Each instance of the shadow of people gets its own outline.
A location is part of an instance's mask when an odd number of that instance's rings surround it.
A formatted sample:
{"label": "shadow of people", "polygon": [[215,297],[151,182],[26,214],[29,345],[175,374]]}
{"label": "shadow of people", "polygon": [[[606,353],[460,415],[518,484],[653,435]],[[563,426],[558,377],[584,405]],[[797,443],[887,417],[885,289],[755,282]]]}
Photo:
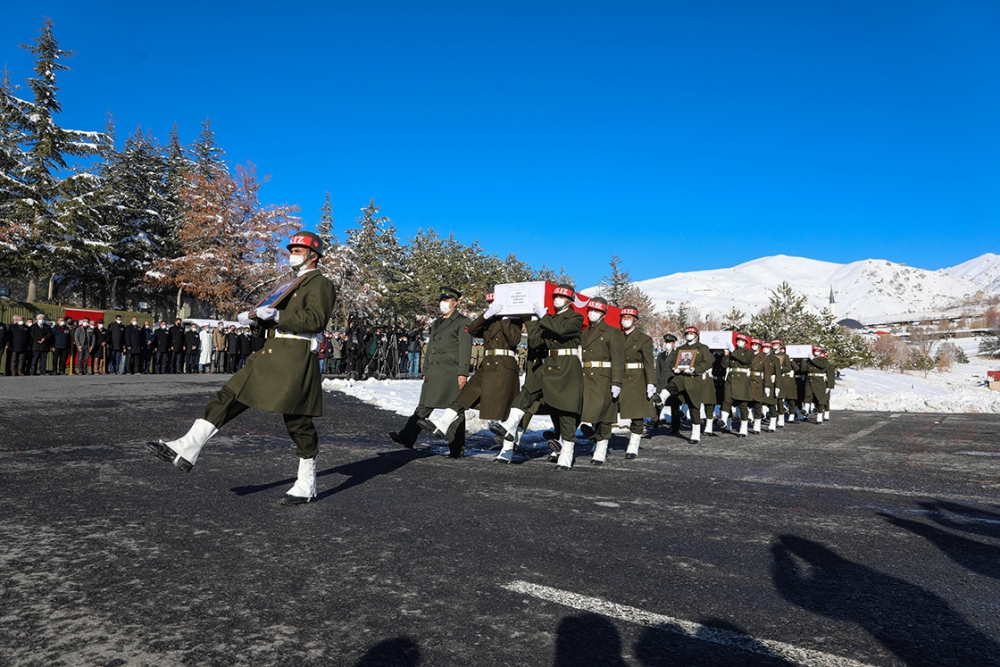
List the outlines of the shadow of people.
{"label": "shadow of people", "polygon": [[[794,667],[794,663],[774,655],[765,647],[736,626],[720,619],[708,619],[699,622],[705,626],[704,634],[711,633],[711,637],[692,637],[680,629],[668,625],[645,628],[635,645],[635,654],[643,667],[756,667]],[[727,642],[727,638],[732,638],[732,643]]]}
{"label": "shadow of people", "polygon": [[981,509],[947,501],[920,502],[919,505],[929,513],[931,520],[940,525],[951,529],[983,536],[1000,538],[1000,514]]}
{"label": "shadow of people", "polygon": [[884,513],[879,513],[887,522],[925,538],[939,549],[954,562],[976,573],[995,578],[1000,580],[1000,547],[979,542],[941,529],[925,523],[904,519]]}
{"label": "shadow of people", "polygon": [[566,617],[560,622],[557,633],[554,667],[627,667],[621,652],[621,640],[617,630],[610,620],[597,614],[586,613],[578,616]]}
{"label": "shadow of people", "polygon": [[356,667],[414,667],[420,663],[420,653],[418,645],[408,637],[399,637],[380,642],[374,646],[356,663]]}
{"label": "shadow of people", "polygon": [[800,607],[829,618],[855,622],[907,665],[923,665],[965,667],[972,665],[979,667],[1000,665],[1000,645],[969,624],[945,601],[933,593],[913,584],[843,558],[819,543],[792,535],[782,535],[772,547],[772,577],[776,590],[788,601]]}
{"label": "shadow of people", "polygon": [[[354,462],[316,472],[317,479],[334,473],[349,476],[346,480],[335,488],[317,494],[317,500],[365,482],[374,477],[390,473],[417,459],[434,456],[433,452],[422,450],[395,450],[387,452],[380,452],[374,457]],[[248,495],[279,487],[289,486],[295,482],[297,478],[292,477],[259,485],[234,486],[230,490],[238,496]]]}

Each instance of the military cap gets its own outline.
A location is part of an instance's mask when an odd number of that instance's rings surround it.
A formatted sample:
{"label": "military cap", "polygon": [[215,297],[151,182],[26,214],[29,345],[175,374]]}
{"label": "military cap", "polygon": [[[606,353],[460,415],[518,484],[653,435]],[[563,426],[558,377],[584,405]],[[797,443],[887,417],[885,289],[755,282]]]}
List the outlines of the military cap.
{"label": "military cap", "polygon": [[779,339],[775,339],[771,341],[771,345],[774,347],[779,347],[782,345],[782,341]]}
{"label": "military cap", "polygon": [[608,306],[606,299],[599,297],[591,298],[587,304],[587,308],[603,312],[607,312]]}
{"label": "military cap", "polygon": [[560,296],[565,297],[570,299],[574,298],[575,292],[574,287],[568,284],[559,284],[553,291],[553,296]]}
{"label": "military cap", "polygon": [[440,289],[439,301],[447,299],[453,299],[457,300],[461,298],[461,293],[454,289],[446,286],[441,286]]}
{"label": "military cap", "polygon": [[662,336],[664,342],[677,342],[677,338],[674,334],[669,333],[665,334]]}
{"label": "military cap", "polygon": [[321,256],[323,255],[323,241],[318,235],[309,231],[303,230],[298,232],[290,238],[287,247],[289,251],[296,246],[306,247]]}
{"label": "military cap", "polygon": [[623,306],[621,309],[621,316],[631,316],[638,319],[639,315],[637,308],[633,306]]}

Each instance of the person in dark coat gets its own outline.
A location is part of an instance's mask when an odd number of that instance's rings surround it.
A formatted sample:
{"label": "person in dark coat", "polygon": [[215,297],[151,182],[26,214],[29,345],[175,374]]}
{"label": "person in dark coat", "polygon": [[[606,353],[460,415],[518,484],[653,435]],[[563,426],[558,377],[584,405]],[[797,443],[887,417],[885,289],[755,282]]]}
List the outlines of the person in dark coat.
{"label": "person in dark coat", "polygon": [[192,469],[204,445],[219,429],[250,407],[282,414],[289,434],[295,444],[299,463],[295,484],[279,501],[280,505],[293,506],[315,501],[316,495],[316,459],[319,449],[319,437],[312,419],[323,412],[322,380],[317,357],[318,337],[327,325],[336,303],[334,284],[316,268],[322,254],[322,241],[315,233],[302,231],[292,237],[288,246],[291,266],[297,270],[294,282],[282,283],[273,294],[273,304],[238,314],[238,321],[244,326],[253,326],[257,334],[267,339],[264,347],[252,355],[245,366],[230,378],[183,437],[169,442],[149,442],[146,447],[159,458],[184,471]]}
{"label": "person in dark coat", "polygon": [[657,371],[656,388],[661,408],[670,410],[670,430],[671,434],[679,433],[681,417],[681,403],[678,397],[679,391],[674,381],[674,367],[677,355],[676,348],[677,337],[673,334],[668,333],[663,336],[664,350],[657,356]]}
{"label": "person in dark coat", "polygon": [[197,324],[192,324],[189,329],[185,333],[185,342],[186,372],[189,374],[198,374],[200,350],[200,333]]}
{"label": "person in dark coat", "polygon": [[253,352],[253,337],[251,336],[249,328],[244,328],[240,335],[240,360],[239,367],[242,368],[246,363],[248,358]]}
{"label": "person in dark coat", "polygon": [[110,335],[103,322],[98,322],[94,335],[94,350],[92,353],[92,369],[95,374],[107,374],[107,367],[108,355],[110,344]]}
{"label": "person in dark coat", "polygon": [[55,375],[65,375],[68,356],[71,345],[72,339],[70,330],[64,318],[60,317],[52,330],[53,335],[54,371]]}
{"label": "person in dark coat", "polygon": [[655,417],[656,412],[652,399],[656,392],[656,379],[654,368],[652,339],[645,333],[638,330],[635,324],[639,316],[638,308],[631,306],[622,306],[621,319],[624,338],[624,355],[625,369],[622,392],[618,404],[619,416],[630,421],[630,437],[625,456],[626,460],[638,457],[639,443],[644,431],[644,419]]}
{"label": "person in dark coat", "polygon": [[90,326],[90,322],[88,318],[83,318],[73,332],[74,341],[77,350],[76,373],[80,375],[86,375],[88,367],[95,344],[95,330]]}
{"label": "person in dark coat", "polygon": [[[0,321],[0,363],[6,362],[4,366],[6,375],[11,375],[9,367],[10,363],[9,356],[9,333],[7,325],[4,322]],[[4,357],[7,357],[5,361]]]}
{"label": "person in dark coat", "polygon": [[171,368],[173,373],[183,373],[185,345],[184,329],[180,318],[176,318],[174,325],[169,328],[171,361]]}
{"label": "person in dark coat", "polygon": [[733,432],[733,421],[737,417],[733,407],[739,410],[740,422],[737,435],[743,438],[747,437],[750,417],[750,404],[753,399],[750,382],[750,367],[754,357],[754,352],[748,348],[751,338],[745,334],[736,333],[736,349],[726,356],[726,381],[723,402],[720,409],[720,419],[723,424],[723,431]]}
{"label": "person in dark coat", "polygon": [[31,341],[29,326],[25,322],[23,317],[18,316],[15,322],[11,326],[9,330],[11,351],[10,361],[7,368],[13,368],[13,375],[18,376],[23,376],[27,374],[30,361]]}
{"label": "person in dark coat", "polygon": [[802,371],[805,375],[805,403],[813,403],[816,414],[816,424],[822,424],[824,420],[824,413],[829,409],[828,402],[828,378],[829,360],[821,356],[824,351],[822,346],[814,345],[813,350],[814,357],[803,362],[801,366]]}
{"label": "person in dark coat", "polygon": [[153,334],[154,341],[153,348],[155,351],[155,372],[159,374],[165,374],[170,372],[171,352],[171,337],[166,321],[161,321],[159,326]]}
{"label": "person in dark coat", "polygon": [[624,372],[624,339],[620,330],[605,321],[608,305],[603,297],[593,297],[587,304],[589,324],[581,335],[583,390],[583,405],[580,420],[590,426],[581,426],[581,432],[596,443],[591,461],[592,465],[601,465],[605,462],[613,424],[617,422],[618,402],[622,387]]}
{"label": "person in dark coat", "polygon": [[[128,374],[133,375],[139,371],[141,352],[145,344],[145,338],[142,331],[138,325],[138,318],[132,318],[129,325],[125,329],[125,353],[127,357],[127,370]],[[112,349],[114,344],[112,340],[109,346]]]}
{"label": "person in dark coat", "polygon": [[689,441],[692,444],[699,442],[701,435],[701,409],[709,389],[714,394],[714,386],[708,376],[714,363],[714,356],[709,348],[698,340],[699,330],[691,325],[685,329],[685,343],[678,347],[674,370],[675,376],[674,381],[679,391],[679,398],[683,398],[688,407],[688,411],[692,424],[692,429]]}
{"label": "person in dark coat", "polygon": [[225,351],[226,353],[226,373],[234,373],[238,370],[241,346],[240,343],[240,336],[236,329],[235,325],[230,325],[229,330],[226,335]]}
{"label": "person in dark coat", "polygon": [[151,365],[153,355],[154,333],[149,320],[145,321],[141,330],[142,332],[144,344],[140,356],[140,366],[142,374],[149,374],[153,372]]}
{"label": "person in dark coat", "polygon": [[32,355],[29,375],[39,375],[48,374],[47,368],[48,356],[53,340],[52,329],[46,321],[44,314],[38,314],[35,323],[30,326],[29,333],[31,340],[31,349]]}
{"label": "person in dark coat", "polygon": [[529,327],[529,346],[546,347],[548,355],[539,369],[526,378],[524,385],[514,402],[507,420],[489,425],[492,432],[508,440],[513,440],[520,421],[537,400],[542,400],[557,424],[559,447],[558,470],[570,470],[573,464],[575,437],[583,402],[583,382],[581,356],[581,337],[583,330],[583,316],[572,308],[575,292],[571,285],[561,284],[553,290],[554,314],[549,314],[544,304],[534,304],[535,313],[538,318],[537,327]]}
{"label": "person in dark coat", "polygon": [[439,298],[440,317],[434,320],[431,326],[424,377],[418,406],[400,431],[388,434],[394,442],[408,448],[413,448],[421,429],[420,421],[429,417],[435,408],[446,408],[443,419],[449,426],[446,433],[450,457],[457,458],[464,456],[465,436],[465,424],[464,409],[460,412],[450,407],[454,404],[467,381],[469,360],[471,356],[472,338],[468,331],[471,320],[458,312],[457,303],[462,294],[448,287],[441,287]]}
{"label": "person in dark coat", "polygon": [[122,362],[125,349],[125,332],[126,326],[123,324],[121,315],[116,315],[114,321],[109,324],[107,329],[110,334],[110,341],[108,351],[108,372],[112,374],[117,374],[124,371]]}

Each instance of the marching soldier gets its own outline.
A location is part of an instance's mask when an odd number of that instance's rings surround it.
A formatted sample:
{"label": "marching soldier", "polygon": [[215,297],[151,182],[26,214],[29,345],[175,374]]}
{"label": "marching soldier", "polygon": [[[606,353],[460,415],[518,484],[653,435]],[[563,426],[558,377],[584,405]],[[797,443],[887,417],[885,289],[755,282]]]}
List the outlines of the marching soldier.
{"label": "marching soldier", "polygon": [[[772,343],[765,340],[761,342],[762,353],[765,357],[765,394],[769,423],[767,431],[772,433],[776,431],[780,388],[779,383],[781,375],[781,362],[772,353],[773,347]],[[766,387],[770,383],[770,390]]]}
{"label": "marching soldier", "polygon": [[616,402],[622,389],[624,369],[623,339],[621,331],[604,320],[609,305],[604,298],[596,297],[587,302],[589,325],[581,335],[583,370],[583,409],[580,420],[592,425],[593,438],[597,444],[591,460],[592,465],[602,465],[605,461],[613,424],[618,416]]}
{"label": "marching soldier", "polygon": [[561,283],[553,292],[554,315],[549,315],[544,305],[534,304],[535,313],[538,318],[537,326],[529,328],[529,345],[547,348],[548,355],[541,367],[525,379],[525,384],[514,402],[507,421],[490,424],[491,432],[512,441],[519,422],[537,399],[544,401],[559,429],[560,449],[557,469],[569,470],[573,463],[575,436],[583,401],[583,383],[580,345],[583,328],[583,316],[571,309],[575,292],[572,286]]}
{"label": "marching soldier", "polygon": [[824,414],[824,421],[830,421],[830,402],[832,391],[835,386],[837,368],[831,363],[829,363],[829,353],[824,350],[821,356],[828,361],[827,374],[827,383],[825,407]]}
{"label": "marching soldier", "polygon": [[[464,411],[478,406],[480,418],[486,420],[502,420],[507,418],[511,404],[519,390],[519,378],[515,350],[521,339],[520,321],[501,316],[502,304],[494,304],[493,292],[486,295],[488,308],[467,327],[471,337],[483,337],[484,358],[479,368],[469,380],[441,419],[420,419],[420,425],[441,439],[445,437],[451,425]],[[513,456],[513,443],[502,449],[496,460],[509,463]]]}
{"label": "marching soldier", "polygon": [[828,409],[827,373],[829,368],[829,361],[821,355],[824,351],[821,345],[813,345],[813,359],[806,359],[800,367],[806,377],[805,382],[805,402],[814,404],[816,412],[816,424],[821,425],[824,420],[825,413]]}
{"label": "marching soldier", "polygon": [[678,389],[678,399],[683,398],[687,405],[692,427],[689,443],[694,444],[700,441],[701,433],[701,409],[707,395],[706,390],[711,390],[714,394],[714,388],[708,380],[707,375],[714,362],[714,357],[708,347],[698,341],[699,330],[692,326],[685,329],[685,343],[678,347],[674,370],[675,376],[674,381]]}
{"label": "marching soldier", "polygon": [[732,432],[731,415],[735,416],[733,410],[734,406],[739,409],[740,423],[737,435],[742,438],[746,438],[748,434],[748,423],[750,419],[749,403],[753,400],[750,379],[750,367],[754,358],[754,352],[746,348],[751,338],[743,333],[736,333],[736,349],[727,356],[727,370],[724,399],[721,409],[720,417],[725,426],[725,430]]}
{"label": "marching soldier", "polygon": [[624,334],[625,371],[623,387],[618,406],[621,419],[630,419],[630,437],[625,456],[626,459],[635,459],[638,454],[640,440],[643,433],[645,419],[655,417],[656,412],[651,399],[656,392],[656,378],[653,366],[653,352],[652,339],[646,334],[636,329],[635,322],[639,315],[637,308],[630,306],[623,306],[621,310],[621,321]]}
{"label": "marching soldier", "polygon": [[440,317],[434,320],[430,329],[430,339],[427,348],[420,399],[417,407],[401,431],[388,434],[393,441],[407,448],[413,448],[421,428],[420,421],[429,417],[435,408],[446,408],[442,421],[450,426],[442,432],[448,436],[449,454],[451,458],[460,459],[464,455],[465,437],[465,424],[464,409],[460,412],[452,407],[467,382],[471,357],[472,337],[469,333],[470,319],[457,312],[457,302],[462,294],[451,288],[441,286],[439,300]]}
{"label": "marching soldier", "polygon": [[670,409],[670,421],[671,435],[679,433],[681,416],[680,403],[678,396],[679,391],[674,381],[674,369],[677,353],[675,348],[677,339],[675,335],[668,333],[663,335],[664,349],[657,357],[657,370],[656,387],[661,409]]}
{"label": "marching soldier", "polygon": [[[785,427],[786,413],[789,420],[794,420],[794,414],[797,391],[795,376],[798,370],[797,365],[785,352],[782,340],[776,339],[772,343],[772,352],[780,364],[780,374],[777,384],[776,391],[778,398],[778,419],[777,426],[781,428]],[[791,412],[785,405],[791,406]]]}
{"label": "marching soldier", "polygon": [[759,435],[761,431],[761,425],[769,395],[773,388],[773,383],[769,384],[769,376],[770,364],[762,352],[762,341],[757,338],[751,338],[751,349],[754,353],[750,368],[750,380],[752,400],[751,409],[754,415],[752,433]]}
{"label": "marching soldier", "polygon": [[706,393],[701,413],[704,422],[703,429],[703,435],[714,435],[715,409],[716,405],[721,406],[725,400],[725,386],[727,367],[728,350],[712,349],[713,363],[706,385]]}
{"label": "marching soldier", "polygon": [[233,375],[204,410],[186,435],[178,440],[147,443],[147,448],[157,456],[185,472],[191,471],[204,445],[220,428],[250,407],[282,414],[289,434],[294,442],[299,462],[296,483],[279,501],[280,505],[291,506],[313,502],[316,497],[316,461],[319,445],[313,418],[322,415],[321,377],[318,358],[319,337],[326,326],[335,305],[335,287],[316,267],[323,253],[323,242],[317,234],[302,230],[289,239],[290,266],[297,271],[298,283],[277,299],[271,306],[240,314],[238,320],[245,325],[253,324],[268,339],[263,348],[249,358],[243,368]]}

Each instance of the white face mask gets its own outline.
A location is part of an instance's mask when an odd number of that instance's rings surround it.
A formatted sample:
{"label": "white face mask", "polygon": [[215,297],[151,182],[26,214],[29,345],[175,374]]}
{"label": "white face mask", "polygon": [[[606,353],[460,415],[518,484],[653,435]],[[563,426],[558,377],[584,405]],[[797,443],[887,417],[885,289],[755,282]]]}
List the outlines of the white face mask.
{"label": "white face mask", "polygon": [[742,339],[737,341],[737,347],[741,349],[745,348],[746,346],[746,342]]}
{"label": "white face mask", "polygon": [[451,304],[449,300],[443,300],[439,302],[439,309],[443,315],[448,315],[452,310]]}
{"label": "white face mask", "polygon": [[560,310],[566,307],[567,303],[568,303],[566,299],[561,297],[557,297],[553,299],[553,304],[556,310]]}
{"label": "white face mask", "polygon": [[628,330],[632,328],[634,325],[634,320],[630,319],[622,319],[621,324],[622,322],[622,327],[624,330]]}
{"label": "white face mask", "polygon": [[137,326],[137,321],[132,321],[131,324],[133,326]]}
{"label": "white face mask", "polygon": [[600,311],[590,310],[588,313],[589,322],[593,323],[597,323],[602,319],[603,315]]}
{"label": "white face mask", "polygon": [[684,339],[688,342],[691,342],[695,340],[696,336],[695,334],[686,334]]}
{"label": "white face mask", "polygon": [[771,348],[763,348],[763,351],[765,355],[769,355],[771,352]]}
{"label": "white face mask", "polygon": [[289,258],[289,263],[292,268],[297,268],[301,266],[305,263],[305,257],[300,255],[291,255]]}

